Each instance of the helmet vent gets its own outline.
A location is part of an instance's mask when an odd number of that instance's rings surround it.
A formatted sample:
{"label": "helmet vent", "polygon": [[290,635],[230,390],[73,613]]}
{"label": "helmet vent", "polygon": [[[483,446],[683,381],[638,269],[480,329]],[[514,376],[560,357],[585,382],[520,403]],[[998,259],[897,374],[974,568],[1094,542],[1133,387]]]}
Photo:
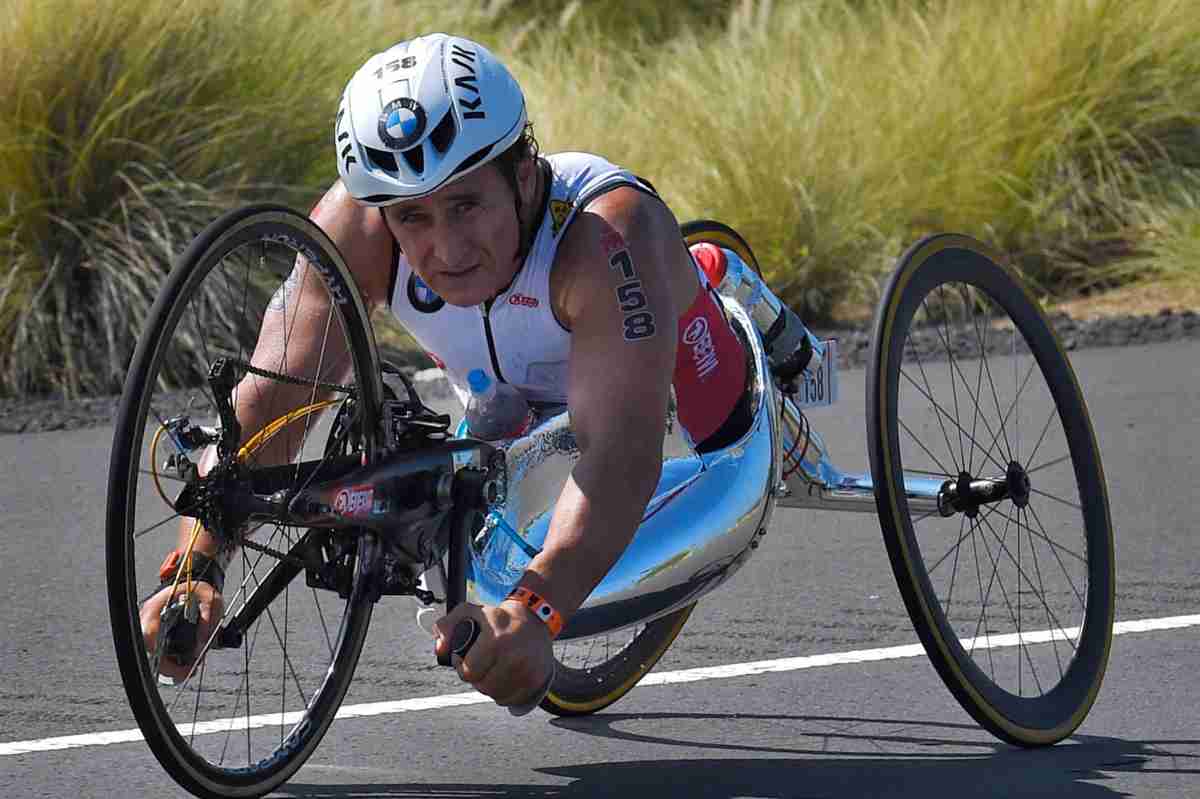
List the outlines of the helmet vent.
{"label": "helmet vent", "polygon": [[440,154],[445,154],[449,149],[455,138],[455,134],[454,117],[452,111],[447,111],[442,119],[430,134],[430,140],[436,150]]}
{"label": "helmet vent", "polygon": [[481,161],[485,159],[493,149],[494,145],[489,145],[478,150],[468,157],[456,168],[452,174],[457,174],[465,171],[471,168]]}
{"label": "helmet vent", "polygon": [[402,152],[401,155],[412,170],[418,174],[422,174],[424,170],[424,160],[423,147],[414,147]]}
{"label": "helmet vent", "polygon": [[388,151],[368,147],[364,147],[372,163],[378,168],[393,173],[398,172],[398,166],[394,154]]}

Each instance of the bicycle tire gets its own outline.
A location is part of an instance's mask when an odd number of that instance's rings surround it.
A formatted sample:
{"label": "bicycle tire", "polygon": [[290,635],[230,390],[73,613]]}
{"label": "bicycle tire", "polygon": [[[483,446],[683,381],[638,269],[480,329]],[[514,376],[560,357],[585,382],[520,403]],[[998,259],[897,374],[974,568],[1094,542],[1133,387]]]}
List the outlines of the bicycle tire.
{"label": "bicycle tire", "polygon": [[738,232],[728,225],[712,219],[698,219],[681,224],[681,233],[687,246],[702,242],[712,243],[735,252],[746,263],[752,268],[759,277],[763,277],[761,268],[750,246]]}
{"label": "bicycle tire", "polygon": [[563,664],[560,653],[556,652],[556,672],[551,689],[541,703],[543,709],[557,716],[570,717],[589,715],[611,705],[626,695],[657,663],[666,652],[682,630],[695,607],[693,603],[644,625],[629,642],[594,666],[578,668]]}
{"label": "bicycle tire", "polygon": [[[909,615],[932,664],[957,701],[983,727],[1004,741],[1026,747],[1050,745],[1073,733],[1095,702],[1108,661],[1115,610],[1115,572],[1112,524],[1099,449],[1078,380],[1053,329],[1021,281],[982,244],[964,236],[947,234],[924,238],[902,255],[885,289],[875,320],[867,378],[867,432],[878,516],[892,568]],[[1006,499],[986,505],[964,504],[957,539],[936,559],[950,538],[942,507],[917,517],[911,510],[905,487],[906,458],[910,474],[959,472],[977,478],[1004,467]],[[1041,396],[1031,382],[1036,366],[1050,410],[1032,452],[1022,452],[1022,402]],[[955,605],[955,579],[973,553],[980,585],[979,601],[962,593]],[[1035,466],[1037,452],[1061,433],[1066,456]],[[1005,375],[1011,359],[1014,379],[1011,401],[992,373]],[[961,401],[976,401],[970,427],[956,420]],[[947,359],[938,352],[920,356],[922,338],[945,345]],[[1065,578],[1064,588],[1046,590],[1045,576]],[[997,428],[994,432],[980,406],[996,410]],[[951,389],[927,376],[944,368]],[[1005,588],[1003,575],[1016,574],[1016,591]],[[988,604],[998,583],[995,615],[988,617]],[[910,419],[924,419],[925,428],[903,422],[901,407]],[[910,471],[925,460],[934,460],[927,473]],[[1023,628],[1029,623],[1050,628],[1048,635]],[[930,445],[926,446],[914,429],[929,429]],[[965,325],[951,332],[956,309]],[[1064,669],[1060,641],[1068,649],[1069,661]],[[979,441],[987,437],[982,423],[993,438],[986,450]],[[1057,666],[1057,683],[1042,679]],[[1011,463],[1000,463],[1007,447]],[[952,489],[966,497],[960,481]],[[1016,544],[1008,538],[1015,523]],[[949,454],[940,455],[943,437]],[[1006,425],[1015,418],[1015,435]],[[1070,532],[1056,540],[1055,531]]]}
{"label": "bicycle tire", "polygon": [[[147,556],[163,557],[161,552],[137,557],[135,519],[139,512],[138,484],[151,415],[159,415],[150,399],[176,366],[164,362],[178,353],[169,342],[205,332],[198,306],[216,314],[237,315],[228,308],[203,306],[204,281],[210,277],[221,291],[236,292],[224,261],[251,247],[260,247],[265,262],[268,244],[283,248],[280,263],[285,263],[289,247],[305,255],[330,298],[330,317],[341,327],[356,381],[354,399],[361,414],[356,447],[368,462],[377,456],[381,387],[378,358],[367,312],[348,268],[332,241],[312,221],[287,207],[257,204],[228,212],[206,227],[177,261],[151,311],[130,366],[118,414],[110,463],[106,523],[106,565],[108,597],[115,653],[128,700],[149,747],[163,767],[184,789],[203,797],[262,796],[289,778],[309,757],[329,727],[351,681],[370,622],[373,603],[364,596],[357,555],[346,555],[354,581],[336,635],[336,649],[328,628],[325,632],[331,661],[326,671],[312,680],[316,686],[294,725],[280,708],[278,745],[267,756],[251,761],[252,722],[249,635],[241,647],[246,664],[246,765],[225,766],[223,749],[219,761],[195,749],[206,739],[195,722],[186,736],[175,719],[165,703],[145,649],[139,619],[137,562],[144,564]],[[214,655],[205,656],[195,700],[197,714],[205,691],[204,673]],[[247,265],[241,312],[246,321],[247,298],[254,290]],[[284,606],[283,654],[287,661],[288,605]],[[303,696],[295,664],[286,662]],[[324,616],[315,587],[312,592],[324,625]],[[232,608],[231,586],[226,584],[226,600]],[[227,720],[230,731],[241,718]]]}

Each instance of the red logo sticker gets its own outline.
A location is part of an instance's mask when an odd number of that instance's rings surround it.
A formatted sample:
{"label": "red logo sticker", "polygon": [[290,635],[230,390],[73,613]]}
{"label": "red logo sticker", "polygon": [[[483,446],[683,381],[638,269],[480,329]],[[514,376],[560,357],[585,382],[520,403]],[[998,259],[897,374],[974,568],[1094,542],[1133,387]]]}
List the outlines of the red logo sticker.
{"label": "red logo sticker", "polygon": [[524,295],[518,293],[511,296],[508,302],[513,305],[534,308],[538,307],[539,302],[536,298]]}
{"label": "red logo sticker", "polygon": [[362,485],[340,490],[334,498],[333,509],[336,514],[347,517],[358,517],[368,515],[371,511],[373,503],[373,485]]}
{"label": "red logo sticker", "polygon": [[692,348],[692,359],[696,370],[697,378],[703,380],[718,367],[719,361],[711,331],[706,318],[701,315],[693,319],[684,330],[682,337],[682,342]]}

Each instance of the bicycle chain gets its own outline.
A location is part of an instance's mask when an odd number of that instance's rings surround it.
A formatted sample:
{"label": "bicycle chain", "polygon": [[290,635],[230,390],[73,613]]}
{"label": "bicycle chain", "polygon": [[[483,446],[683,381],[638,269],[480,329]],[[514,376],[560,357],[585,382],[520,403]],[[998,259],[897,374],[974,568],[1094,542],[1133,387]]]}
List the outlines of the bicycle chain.
{"label": "bicycle chain", "polygon": [[276,558],[281,561],[287,562],[306,569],[307,564],[302,560],[288,553],[276,550],[269,547],[252,541],[248,539],[243,538],[240,543],[244,547]]}
{"label": "bicycle chain", "polygon": [[253,366],[248,362],[239,359],[229,358],[229,363],[242,368],[248,373],[293,385],[308,386],[344,393],[353,396],[357,394],[356,387],[333,383],[326,383],[321,381],[307,380]]}

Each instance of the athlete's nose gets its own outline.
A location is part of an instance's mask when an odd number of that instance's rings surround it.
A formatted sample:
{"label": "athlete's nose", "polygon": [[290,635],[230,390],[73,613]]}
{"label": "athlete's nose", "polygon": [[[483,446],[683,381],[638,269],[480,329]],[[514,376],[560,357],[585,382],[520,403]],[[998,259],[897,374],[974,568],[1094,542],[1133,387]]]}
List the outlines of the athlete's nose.
{"label": "athlete's nose", "polygon": [[435,236],[434,247],[434,256],[450,271],[455,271],[474,265],[466,262],[469,248],[466,240],[451,229],[444,229]]}

